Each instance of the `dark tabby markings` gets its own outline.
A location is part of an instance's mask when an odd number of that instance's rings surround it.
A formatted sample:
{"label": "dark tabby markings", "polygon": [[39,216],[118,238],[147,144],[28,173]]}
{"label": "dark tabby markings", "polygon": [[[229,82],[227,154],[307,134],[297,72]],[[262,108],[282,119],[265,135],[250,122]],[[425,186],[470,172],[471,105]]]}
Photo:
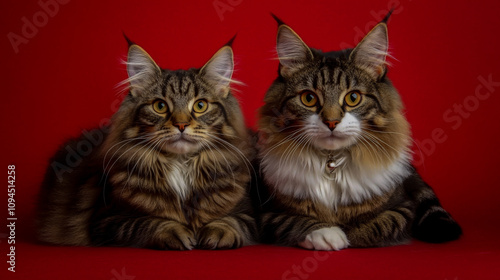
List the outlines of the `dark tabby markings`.
{"label": "dark tabby markings", "polygon": [[[281,195],[272,200],[272,204],[265,207],[262,217],[262,232],[264,241],[289,246],[297,246],[299,242],[303,241],[308,234],[318,229],[335,226],[339,226],[347,235],[350,245],[354,247],[367,247],[396,245],[408,242],[412,235],[419,239],[430,242],[442,242],[455,239],[460,235],[461,230],[451,217],[440,205],[431,189],[423,185],[416,185],[424,183],[415,172],[406,182],[389,197],[385,198],[377,198],[362,205],[355,205],[347,207],[340,206],[334,211],[305,199],[300,200]],[[416,196],[417,201],[405,200],[405,193]],[[282,212],[272,212],[278,209]],[[388,209],[388,205],[395,205]],[[312,208],[306,205],[314,205]]]}
{"label": "dark tabby markings", "polygon": [[255,236],[257,233],[257,229],[252,217],[246,214],[238,214],[226,217],[222,219],[210,222],[200,229],[200,234],[201,238],[199,242],[199,247],[206,249],[213,249],[217,248],[228,249],[240,247],[244,245],[252,244],[251,236]]}
{"label": "dark tabby markings", "polygon": [[[148,248],[185,250],[195,248],[219,249],[234,248],[255,243],[258,233],[248,193],[252,174],[250,164],[255,152],[237,100],[230,92],[229,81],[233,68],[232,51],[229,46],[223,47],[204,67],[202,72],[198,69],[172,71],[159,68],[139,46],[129,46],[128,69],[130,79],[130,90],[117,113],[113,117],[111,126],[104,136],[104,142],[96,147],[91,155],[83,158],[80,165],[60,176],[50,167],[47,171],[39,201],[38,222],[39,240],[47,243],[64,245],[131,246]],[[199,98],[207,99],[209,111],[194,114],[191,104]],[[155,100],[162,97],[166,98],[169,108],[168,113],[158,113],[151,107]],[[64,162],[69,157],[67,148],[63,146],[52,159],[56,162]],[[81,137],[66,144],[74,151],[85,136]],[[176,121],[188,123],[181,129],[175,125]]]}
{"label": "dark tabby markings", "polygon": [[347,228],[346,233],[351,246],[357,247],[361,247],[384,246],[398,244],[407,241],[409,237],[408,230],[412,216],[411,210],[406,208],[401,208],[398,210],[387,210],[377,216],[376,218],[357,227]]}
{"label": "dark tabby markings", "polygon": [[288,245],[297,246],[298,242],[304,240],[307,234],[315,230],[328,226],[328,224],[320,222],[307,216],[296,216],[278,213],[267,213],[262,216],[263,229],[262,229],[265,242],[272,242],[281,245]]}
{"label": "dark tabby markings", "polygon": [[117,215],[103,219],[97,224],[93,225],[91,235],[93,238],[94,245],[102,245],[132,246],[159,249],[174,249],[179,250],[188,249],[192,249],[196,244],[194,233],[184,225],[174,221],[146,216],[140,217],[134,217],[123,215]]}
{"label": "dark tabby markings", "polygon": [[[263,169],[263,193],[268,192],[261,200],[266,202],[261,208],[262,235],[265,241],[290,246],[303,246],[307,235],[319,229],[337,227],[333,230],[322,230],[317,233],[328,243],[335,239],[344,239],[338,227],[346,234],[350,246],[359,247],[386,246],[407,242],[411,236],[430,242],[442,242],[457,239],[462,233],[460,227],[442,207],[433,191],[420,177],[410,163],[409,149],[412,142],[408,123],[404,116],[401,98],[386,76],[386,59],[388,44],[386,20],[380,23],[353,49],[325,53],[308,47],[290,28],[279,21],[277,50],[280,60],[279,76],[266,93],[265,104],[260,110],[259,128],[261,132],[260,144]],[[308,173],[310,168],[315,168],[313,176],[323,176],[317,166],[324,166],[335,153],[349,160],[336,171],[342,172],[342,167],[368,174],[374,170],[388,176],[381,187],[361,200],[353,196],[352,201],[326,201],[322,202],[315,185],[294,178],[302,174],[290,174],[291,171]],[[351,116],[352,124],[350,133],[335,131],[350,140],[347,144],[335,143],[335,134],[331,135],[322,124],[335,118],[342,126],[342,120],[347,113]],[[296,97],[306,86],[312,86],[322,99],[321,110],[310,110]],[[363,98],[361,103],[348,107],[343,101],[344,93],[352,90],[360,91]],[[333,180],[330,187],[337,188],[339,197],[343,197],[351,186],[336,186]],[[295,166],[288,167],[286,160],[307,163],[303,170],[297,171]],[[291,150],[296,151],[293,159],[280,160]],[[293,185],[290,190],[279,184],[288,180],[287,175],[291,177],[288,182]],[[352,187],[356,190],[371,192],[366,185]],[[306,241],[319,244],[313,248],[326,248],[312,237]],[[334,144],[324,143],[321,137],[331,137]],[[390,166],[398,176],[389,175],[385,168]],[[354,181],[358,178],[346,178],[345,182]],[[357,176],[345,172],[341,176]],[[279,176],[265,172],[277,172]],[[313,159],[321,161],[310,164]],[[312,57],[303,54],[313,53]]]}

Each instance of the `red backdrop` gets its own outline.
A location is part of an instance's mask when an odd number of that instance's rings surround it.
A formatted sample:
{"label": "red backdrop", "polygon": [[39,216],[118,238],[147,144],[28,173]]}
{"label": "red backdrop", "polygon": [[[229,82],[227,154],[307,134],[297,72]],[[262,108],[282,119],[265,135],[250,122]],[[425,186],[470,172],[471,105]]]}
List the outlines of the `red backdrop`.
{"label": "red backdrop", "polygon": [[[420,1],[404,0],[350,1],[260,1],[238,0],[184,1],[82,1],[56,0],[27,1],[5,0],[0,3],[0,46],[2,61],[0,114],[2,135],[0,139],[0,169],[15,163],[17,173],[16,214],[19,220],[16,232],[18,239],[32,240],[31,218],[36,195],[49,158],[64,140],[96,126],[111,116],[121,98],[115,86],[127,76],[122,62],[126,55],[127,47],[122,31],[148,51],[161,67],[171,69],[200,67],[237,32],[237,37],[233,45],[236,62],[235,78],[246,84],[237,88],[248,126],[255,126],[257,108],[261,105],[264,94],[276,75],[277,65],[275,49],[276,24],[269,13],[275,13],[294,29],[310,47],[332,50],[355,45],[370,28],[394,5],[395,11],[389,23],[390,49],[393,57],[389,75],[402,96],[415,141],[421,149],[415,148],[415,162],[423,176],[435,189],[445,206],[464,227],[465,235],[473,236],[479,247],[498,255],[499,241],[487,241],[498,227],[500,186],[497,171],[500,152],[496,142],[500,132],[500,124],[497,119],[500,85],[500,58],[498,33],[500,22],[498,1]],[[25,269],[47,253],[27,257],[25,252]],[[3,225],[0,231],[2,255],[6,252],[6,231]],[[0,191],[2,202],[7,200],[7,187]]]}

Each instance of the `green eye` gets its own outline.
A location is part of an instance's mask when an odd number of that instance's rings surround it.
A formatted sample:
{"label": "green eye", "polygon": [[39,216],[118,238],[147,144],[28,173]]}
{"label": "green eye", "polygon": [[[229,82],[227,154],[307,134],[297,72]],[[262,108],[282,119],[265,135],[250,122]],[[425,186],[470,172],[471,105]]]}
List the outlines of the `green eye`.
{"label": "green eye", "polygon": [[348,106],[353,107],[357,106],[361,101],[362,97],[360,92],[358,91],[352,91],[345,96],[345,102]]}
{"label": "green eye", "polygon": [[154,111],[158,113],[159,114],[165,114],[167,112],[168,108],[168,106],[166,102],[162,100],[157,100],[153,103],[152,107],[153,106]]}
{"label": "green eye", "polygon": [[318,101],[318,96],[317,98],[316,94],[311,91],[305,90],[301,95],[301,101],[305,106],[310,107],[314,106],[316,105]]}
{"label": "green eye", "polygon": [[201,113],[205,112],[208,108],[208,102],[205,100],[201,99],[196,101],[195,102],[193,106],[193,111],[197,113]]}

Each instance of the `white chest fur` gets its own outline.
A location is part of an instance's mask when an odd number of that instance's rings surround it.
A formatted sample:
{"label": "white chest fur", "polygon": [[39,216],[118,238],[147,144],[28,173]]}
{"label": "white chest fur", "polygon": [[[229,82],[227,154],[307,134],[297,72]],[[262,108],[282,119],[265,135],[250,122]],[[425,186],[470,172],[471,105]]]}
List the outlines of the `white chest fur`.
{"label": "white chest fur", "polygon": [[285,161],[278,155],[269,154],[261,161],[266,182],[283,194],[299,198],[307,198],[325,205],[333,209],[338,205],[345,205],[353,203],[360,203],[374,196],[382,194],[392,189],[410,175],[409,165],[410,155],[402,152],[397,159],[386,168],[372,168],[356,165],[348,157],[342,166],[336,169],[332,174],[328,174],[326,170],[327,159],[315,153],[304,153],[289,158]]}
{"label": "white chest fur", "polygon": [[161,165],[163,170],[162,171],[165,181],[166,186],[172,190],[183,200],[187,197],[189,192],[191,191],[191,187],[193,182],[193,174],[192,165],[186,164],[185,160],[177,159],[164,159]]}

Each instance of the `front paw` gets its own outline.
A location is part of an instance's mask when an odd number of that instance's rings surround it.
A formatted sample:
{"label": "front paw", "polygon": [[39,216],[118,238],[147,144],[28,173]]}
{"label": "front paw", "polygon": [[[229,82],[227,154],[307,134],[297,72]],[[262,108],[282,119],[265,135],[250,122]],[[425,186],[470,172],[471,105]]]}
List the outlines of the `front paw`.
{"label": "front paw", "polygon": [[231,226],[223,222],[217,221],[208,224],[201,228],[198,237],[198,247],[201,249],[231,249],[238,248],[242,246],[242,239],[240,234]]}
{"label": "front paw", "polygon": [[156,247],[160,249],[173,250],[189,250],[193,249],[196,245],[196,239],[194,233],[184,225],[177,223],[168,226],[160,231],[159,236]]}
{"label": "front paw", "polygon": [[334,226],[335,227],[323,228],[319,229],[312,232],[307,235],[304,241],[303,241],[298,244],[299,246],[307,249],[322,250],[335,250],[337,251],[348,247],[349,243],[346,235],[340,227]]}

